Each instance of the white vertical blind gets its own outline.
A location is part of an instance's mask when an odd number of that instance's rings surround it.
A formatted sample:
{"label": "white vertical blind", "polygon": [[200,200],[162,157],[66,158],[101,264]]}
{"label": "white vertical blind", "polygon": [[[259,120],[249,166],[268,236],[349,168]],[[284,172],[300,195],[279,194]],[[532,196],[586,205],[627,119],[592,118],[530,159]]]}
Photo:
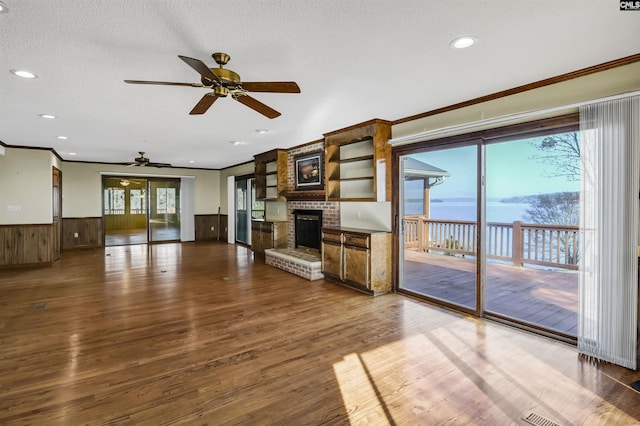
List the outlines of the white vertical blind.
{"label": "white vertical blind", "polygon": [[637,358],[638,272],[637,261],[640,179],[640,95],[588,105],[580,106],[581,146],[582,153],[580,222],[581,242],[580,248],[578,350],[584,354],[635,370]]}
{"label": "white vertical blind", "polygon": [[195,197],[194,193],[195,189],[195,177],[182,177],[181,180],[180,191],[181,239],[183,242],[195,240],[195,213],[194,211]]}

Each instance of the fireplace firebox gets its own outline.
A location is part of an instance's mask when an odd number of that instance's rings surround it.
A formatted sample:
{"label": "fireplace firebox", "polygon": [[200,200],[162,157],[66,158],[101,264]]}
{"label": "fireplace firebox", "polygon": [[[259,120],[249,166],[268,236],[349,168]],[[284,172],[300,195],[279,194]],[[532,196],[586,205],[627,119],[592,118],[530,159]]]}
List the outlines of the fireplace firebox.
{"label": "fireplace firebox", "polygon": [[320,252],[321,244],[322,210],[294,210],[293,212],[295,220],[295,248],[307,249],[313,251]]}

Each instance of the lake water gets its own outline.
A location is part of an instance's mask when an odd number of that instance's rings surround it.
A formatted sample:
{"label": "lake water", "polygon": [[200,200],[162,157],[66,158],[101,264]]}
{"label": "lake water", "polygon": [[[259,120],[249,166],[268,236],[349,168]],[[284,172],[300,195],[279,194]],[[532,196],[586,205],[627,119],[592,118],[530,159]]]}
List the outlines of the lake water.
{"label": "lake water", "polygon": [[[431,219],[442,219],[476,221],[476,203],[468,201],[449,201],[445,200],[444,202],[431,202]],[[524,221],[524,217],[527,209],[531,207],[526,203],[504,203],[497,201],[488,201],[486,209],[487,222],[502,222],[509,223],[520,220]],[[408,215],[422,214],[423,205],[421,201],[410,201],[405,203],[405,214]]]}

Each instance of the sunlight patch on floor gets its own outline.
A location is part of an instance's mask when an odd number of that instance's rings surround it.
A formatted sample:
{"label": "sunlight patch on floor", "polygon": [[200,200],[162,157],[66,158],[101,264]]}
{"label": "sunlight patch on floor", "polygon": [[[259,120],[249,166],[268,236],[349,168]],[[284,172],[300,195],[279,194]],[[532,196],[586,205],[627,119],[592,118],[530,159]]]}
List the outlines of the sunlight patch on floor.
{"label": "sunlight patch on floor", "polygon": [[333,365],[334,371],[341,393],[345,409],[348,415],[351,424],[368,423],[367,420],[373,424],[393,424],[381,422],[387,417],[382,405],[385,401],[379,401],[373,384],[370,380],[358,354],[353,353],[345,356],[342,361],[338,362]]}
{"label": "sunlight patch on floor", "polygon": [[[332,366],[339,386],[345,410],[351,424],[397,424],[426,421],[471,424],[475,422],[490,424],[519,420],[523,414],[532,409],[564,424],[571,424],[577,420],[572,415],[586,413],[580,420],[597,421],[602,413],[625,419],[625,412],[595,394],[591,389],[602,386],[602,377],[592,368],[583,370],[577,353],[567,353],[571,348],[558,347],[561,343],[541,339],[539,347],[533,352],[526,348],[525,340],[532,337],[479,321],[460,318],[449,323],[445,326],[423,331],[363,353],[351,353]],[[405,404],[409,395],[413,406],[409,415],[406,410],[399,411],[394,408]],[[559,394],[567,396],[561,400],[552,397]],[[540,355],[545,351],[550,352],[548,358]]]}

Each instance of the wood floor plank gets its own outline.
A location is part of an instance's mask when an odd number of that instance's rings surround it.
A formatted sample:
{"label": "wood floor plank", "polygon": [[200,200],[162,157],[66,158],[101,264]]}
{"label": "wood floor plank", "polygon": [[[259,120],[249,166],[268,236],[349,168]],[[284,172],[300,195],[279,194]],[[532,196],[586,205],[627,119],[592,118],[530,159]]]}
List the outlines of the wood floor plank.
{"label": "wood floor plank", "polygon": [[[640,420],[640,394],[628,387],[640,374],[608,364],[597,364],[578,356],[574,347],[497,324],[441,310],[392,293],[374,298],[324,280],[310,282],[254,260],[248,249],[214,242],[113,247],[63,253],[62,259],[49,268],[0,271],[0,424],[106,424],[111,425],[208,424],[251,425],[292,424],[519,424],[521,415],[531,409],[563,424],[629,424]],[[33,309],[36,302],[47,302],[46,309]]]}

